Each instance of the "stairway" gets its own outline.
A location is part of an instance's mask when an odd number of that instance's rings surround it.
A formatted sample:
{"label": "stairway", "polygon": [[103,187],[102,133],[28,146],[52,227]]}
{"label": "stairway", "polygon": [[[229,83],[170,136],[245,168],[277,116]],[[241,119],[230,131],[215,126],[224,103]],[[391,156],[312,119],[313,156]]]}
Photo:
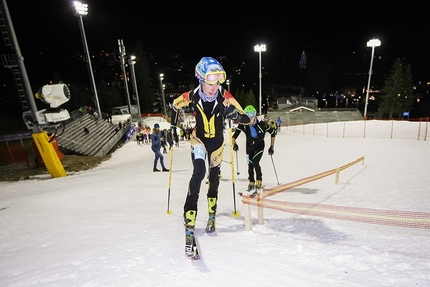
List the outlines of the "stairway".
{"label": "stairway", "polygon": [[[28,102],[28,97],[23,78],[27,74],[21,70],[24,69],[23,63],[21,66],[19,60],[23,62],[23,59],[18,58],[18,53],[15,52],[14,54],[2,54],[1,57],[4,68],[9,68],[12,70],[19,96],[19,98],[22,108],[23,112],[29,111],[31,109]],[[13,35],[11,32],[11,25],[7,19],[8,15],[8,11],[4,5],[6,3],[2,1],[0,4],[0,32],[6,46],[11,48],[11,51],[15,51],[19,50],[19,47],[15,47],[15,44],[12,37]]]}
{"label": "stairway", "polygon": [[[56,137],[58,145],[63,152],[80,155],[93,156],[102,156],[107,154],[121,142],[121,141],[130,128],[130,124],[120,129],[117,125],[112,124],[100,118],[97,120],[91,115],[85,112],[82,116],[74,111],[71,116],[71,120],[67,122],[64,132]],[[89,133],[84,132],[84,126],[88,129]]]}
{"label": "stairway", "polygon": [[352,121],[359,121],[364,120],[359,110],[355,109],[320,110],[318,109],[313,110],[311,109],[300,109],[298,108],[290,111],[268,112],[268,117],[275,122],[279,115],[283,121],[283,125],[300,125],[314,123],[319,123]]}

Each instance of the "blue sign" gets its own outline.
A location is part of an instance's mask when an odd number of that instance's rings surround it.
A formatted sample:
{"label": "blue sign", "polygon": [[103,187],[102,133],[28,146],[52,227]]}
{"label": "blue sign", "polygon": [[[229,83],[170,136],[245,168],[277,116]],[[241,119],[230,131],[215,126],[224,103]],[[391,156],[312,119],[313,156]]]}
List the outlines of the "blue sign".
{"label": "blue sign", "polygon": [[133,123],[130,127],[130,128],[126,134],[126,143],[129,139],[130,141],[130,139],[136,131],[136,127]]}

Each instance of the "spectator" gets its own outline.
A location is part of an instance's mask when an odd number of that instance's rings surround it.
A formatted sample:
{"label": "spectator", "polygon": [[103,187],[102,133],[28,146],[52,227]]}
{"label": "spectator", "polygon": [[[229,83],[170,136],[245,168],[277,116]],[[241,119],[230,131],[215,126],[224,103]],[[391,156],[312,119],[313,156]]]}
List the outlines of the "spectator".
{"label": "spectator", "polygon": [[280,131],[281,130],[282,120],[280,116],[279,116],[277,120],[277,131]]}
{"label": "spectator", "polygon": [[109,124],[110,123],[112,122],[112,118],[110,114],[108,113],[105,114],[106,118],[106,120]]}
{"label": "spectator", "polygon": [[176,148],[177,147],[179,147],[179,137],[176,131],[175,133],[174,131],[173,135]]}
{"label": "spectator", "polygon": [[160,151],[161,147],[161,141],[164,140],[164,135],[161,133],[159,124],[157,122],[154,126],[153,131],[151,134],[151,141],[152,143],[151,148],[155,155],[153,167],[153,172],[157,172],[161,170],[156,168],[159,160],[161,165],[163,173],[165,171],[170,171],[164,167],[164,157]]}
{"label": "spectator", "polygon": [[167,130],[167,134],[166,136],[167,142],[169,145],[169,149],[171,149],[172,148],[174,143],[173,142],[173,134],[172,136],[173,131],[171,130]]}
{"label": "spectator", "polygon": [[138,145],[140,145],[142,141],[143,140],[142,135],[141,133],[136,133],[136,140]]}
{"label": "spectator", "polygon": [[161,142],[161,146],[163,149],[163,154],[167,154],[167,143],[166,141],[167,131],[165,128],[162,132],[163,137],[162,138]]}

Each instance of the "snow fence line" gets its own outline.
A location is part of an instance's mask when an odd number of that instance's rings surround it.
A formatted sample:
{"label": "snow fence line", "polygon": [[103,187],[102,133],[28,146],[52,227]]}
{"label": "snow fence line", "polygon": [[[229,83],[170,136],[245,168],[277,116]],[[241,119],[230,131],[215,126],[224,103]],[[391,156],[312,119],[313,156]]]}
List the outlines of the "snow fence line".
{"label": "snow fence line", "polygon": [[430,229],[430,213],[426,212],[418,212],[376,209],[351,207],[312,203],[292,202],[285,202],[270,200],[266,198],[278,193],[336,173],[335,182],[336,186],[339,181],[340,171],[350,167],[360,162],[364,165],[364,156],[354,161],[337,168],[333,169],[311,176],[285,184],[262,190],[259,191],[257,197],[252,198],[245,194],[241,197],[244,205],[245,229],[248,231],[252,230],[250,211],[250,205],[258,206],[258,224],[264,224],[264,219],[263,212],[264,208],[269,208],[297,214],[314,216],[365,223],[423,229]]}

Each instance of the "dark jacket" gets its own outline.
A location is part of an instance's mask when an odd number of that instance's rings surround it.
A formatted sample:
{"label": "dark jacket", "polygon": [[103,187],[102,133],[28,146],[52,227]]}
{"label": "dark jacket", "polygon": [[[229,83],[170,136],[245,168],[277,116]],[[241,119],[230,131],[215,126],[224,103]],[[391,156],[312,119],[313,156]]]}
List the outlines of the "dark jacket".
{"label": "dark jacket", "polygon": [[253,125],[245,125],[239,124],[234,133],[232,137],[236,139],[239,136],[240,132],[244,132],[246,136],[246,145],[247,149],[250,148],[264,148],[264,142],[265,134],[268,133],[273,137],[275,137],[277,132],[275,128],[270,125],[266,122],[255,118],[256,123]]}
{"label": "dark jacket", "polygon": [[161,131],[157,132],[156,132],[154,128],[153,130],[150,136],[151,136],[151,148],[154,150],[160,150],[161,148],[161,137],[164,137]]}

